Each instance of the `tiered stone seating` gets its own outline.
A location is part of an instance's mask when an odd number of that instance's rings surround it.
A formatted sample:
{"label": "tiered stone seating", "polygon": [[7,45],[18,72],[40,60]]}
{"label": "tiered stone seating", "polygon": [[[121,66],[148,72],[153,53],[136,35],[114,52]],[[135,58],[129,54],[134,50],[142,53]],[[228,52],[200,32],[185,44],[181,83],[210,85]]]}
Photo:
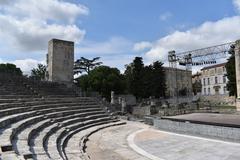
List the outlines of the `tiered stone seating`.
{"label": "tiered stone seating", "polygon": [[[0,79],[1,86],[0,87],[1,94],[0,95],[0,160],[37,159],[41,160],[48,159],[74,159],[82,159],[85,155],[84,150],[87,137],[91,134],[100,129],[114,125],[124,124],[114,117],[113,117],[103,109],[95,98],[85,97],[77,97],[75,92],[63,85],[54,83],[44,82],[31,83],[23,77],[14,77],[9,81],[10,77],[1,78]],[[75,140],[73,144],[72,138]],[[79,143],[78,148],[75,148]]]}
{"label": "tiered stone seating", "polygon": [[0,99],[21,98],[25,98],[36,97],[38,96],[36,92],[35,94],[32,90],[28,89],[26,85],[24,85],[25,81],[25,77],[16,75],[8,74],[4,73],[0,73]]}
{"label": "tiered stone seating", "polygon": [[36,92],[40,95],[50,97],[70,97],[75,96],[77,95],[73,88],[69,87],[68,87],[64,84],[60,84],[55,82],[41,81],[30,79],[29,78],[26,82],[27,86],[32,90]]}

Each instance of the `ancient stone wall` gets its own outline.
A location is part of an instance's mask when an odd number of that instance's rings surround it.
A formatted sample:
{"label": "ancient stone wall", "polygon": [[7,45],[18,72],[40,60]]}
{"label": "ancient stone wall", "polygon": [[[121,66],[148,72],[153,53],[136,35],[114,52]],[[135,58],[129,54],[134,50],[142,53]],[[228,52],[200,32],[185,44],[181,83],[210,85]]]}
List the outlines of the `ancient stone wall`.
{"label": "ancient stone wall", "polygon": [[179,69],[164,67],[166,80],[167,91],[166,91],[168,96],[171,97],[179,97],[181,96],[179,92],[184,89],[186,89],[186,93],[187,92],[185,96],[191,96],[192,94],[192,72],[190,71]]}
{"label": "ancient stone wall", "polygon": [[74,55],[74,42],[61,40],[55,39],[53,39],[49,41],[48,46],[47,65],[48,73],[48,78],[46,78],[50,81],[64,83],[71,84],[73,81],[73,75]]}
{"label": "ancient stone wall", "polygon": [[229,97],[228,95],[214,95],[210,96],[201,96],[201,101],[209,101],[214,104],[219,105],[226,105],[235,106],[236,98],[233,96]]}

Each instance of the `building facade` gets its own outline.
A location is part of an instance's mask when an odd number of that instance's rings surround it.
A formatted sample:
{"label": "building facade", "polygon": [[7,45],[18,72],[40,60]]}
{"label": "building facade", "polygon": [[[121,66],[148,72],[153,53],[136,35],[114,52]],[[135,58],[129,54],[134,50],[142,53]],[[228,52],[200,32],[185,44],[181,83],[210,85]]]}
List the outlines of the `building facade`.
{"label": "building facade", "polygon": [[227,87],[226,87],[228,80],[226,76],[226,69],[225,67],[226,63],[220,63],[222,64],[218,64],[211,66],[205,67],[201,69],[202,73],[201,79],[202,87],[202,95],[206,96],[209,95],[228,95]]}

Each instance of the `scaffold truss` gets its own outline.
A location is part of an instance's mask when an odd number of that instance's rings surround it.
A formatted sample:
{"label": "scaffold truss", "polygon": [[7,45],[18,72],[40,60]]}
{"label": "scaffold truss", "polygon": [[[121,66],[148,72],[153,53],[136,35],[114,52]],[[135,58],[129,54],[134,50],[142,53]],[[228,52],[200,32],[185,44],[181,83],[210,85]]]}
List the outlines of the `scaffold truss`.
{"label": "scaffold truss", "polygon": [[179,65],[186,66],[186,69],[191,69],[192,66],[204,65],[208,64],[212,64],[217,63],[217,59],[224,58],[226,58],[228,54],[229,49],[233,46],[234,46],[235,42],[229,42],[231,43],[227,43],[199,49],[177,53],[174,51],[170,51],[168,54],[168,60],[171,68],[172,66],[174,69],[177,65],[177,61],[179,64]]}

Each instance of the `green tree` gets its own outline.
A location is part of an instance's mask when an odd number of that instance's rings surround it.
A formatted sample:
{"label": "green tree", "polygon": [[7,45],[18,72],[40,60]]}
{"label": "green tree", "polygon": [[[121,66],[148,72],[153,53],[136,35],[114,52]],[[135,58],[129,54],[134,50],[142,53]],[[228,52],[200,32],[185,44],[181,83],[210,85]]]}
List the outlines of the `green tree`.
{"label": "green tree", "polygon": [[227,89],[229,92],[229,96],[235,96],[237,95],[236,78],[235,61],[235,50],[234,52],[235,47],[236,46],[232,45],[228,52],[230,55],[226,64],[226,69],[227,73],[226,75],[229,81],[228,81],[227,85]]}
{"label": "green tree", "polygon": [[202,88],[202,86],[201,81],[195,81],[192,85],[192,87],[194,95],[197,95],[197,93],[200,93]]}
{"label": "green tree", "polygon": [[157,61],[152,64],[148,66],[146,66],[145,65],[142,79],[143,81],[143,89],[144,93],[142,98],[147,98],[151,96],[158,98],[161,97],[165,97],[166,87],[165,78],[165,74],[163,66],[163,63],[159,61]]}
{"label": "green tree", "polygon": [[18,75],[22,75],[22,72],[20,68],[17,68],[15,64],[5,63],[7,64],[0,64],[0,73],[8,73]]}
{"label": "green tree", "polygon": [[99,66],[90,71],[88,75],[83,75],[78,78],[77,79],[79,86],[85,91],[95,91],[99,92],[102,96],[108,98],[106,99],[110,99],[110,97],[111,91],[115,91],[116,94],[123,93],[125,90],[125,83],[123,75],[121,75],[119,70],[117,68],[113,68],[106,66]]}
{"label": "green tree", "polygon": [[144,93],[143,92],[143,78],[144,66],[143,62],[142,57],[135,57],[135,58],[132,63],[126,66],[125,76],[127,80],[128,91],[134,95],[138,98],[142,98]]}
{"label": "green tree", "polygon": [[128,92],[134,95],[138,98],[147,98],[151,96],[157,97],[165,97],[166,87],[165,78],[165,74],[163,66],[163,63],[159,61],[154,62],[153,64],[148,66],[144,66],[143,62],[141,57],[136,57],[132,63],[126,66],[126,69],[124,74],[126,78]]}
{"label": "green tree", "polygon": [[74,74],[76,74],[86,72],[88,75],[90,71],[96,67],[101,65],[102,63],[103,62],[98,62],[100,58],[101,57],[96,57],[92,59],[89,59],[82,57],[81,58],[75,61],[74,66]]}
{"label": "green tree", "polygon": [[157,97],[157,98],[161,97],[165,97],[166,89],[165,73],[163,65],[163,63],[159,61],[157,61],[153,63],[153,71],[152,75],[153,73],[152,79],[148,80],[153,83],[151,95]]}
{"label": "green tree", "polygon": [[47,69],[46,65],[40,64],[39,65],[38,63],[37,68],[33,68],[31,71],[31,77],[33,77],[40,80],[43,80],[45,77]]}

